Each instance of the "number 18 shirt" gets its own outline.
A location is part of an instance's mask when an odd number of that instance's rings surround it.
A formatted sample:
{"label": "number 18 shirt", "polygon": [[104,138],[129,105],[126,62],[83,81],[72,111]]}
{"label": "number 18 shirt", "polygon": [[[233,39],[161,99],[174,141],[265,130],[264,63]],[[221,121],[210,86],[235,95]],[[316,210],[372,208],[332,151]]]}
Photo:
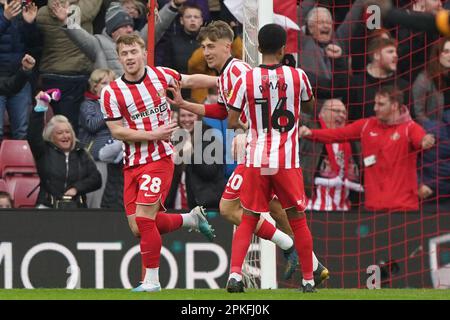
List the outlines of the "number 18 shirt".
{"label": "number 18 shirt", "polygon": [[249,130],[247,136],[246,159],[245,167],[278,168],[300,168],[299,158],[298,125],[301,107],[301,101],[309,101],[312,97],[312,90],[307,75],[302,69],[279,65],[262,65],[251,70],[242,75],[237,81],[231,97],[228,101],[228,107],[237,111],[244,111],[249,125]]}

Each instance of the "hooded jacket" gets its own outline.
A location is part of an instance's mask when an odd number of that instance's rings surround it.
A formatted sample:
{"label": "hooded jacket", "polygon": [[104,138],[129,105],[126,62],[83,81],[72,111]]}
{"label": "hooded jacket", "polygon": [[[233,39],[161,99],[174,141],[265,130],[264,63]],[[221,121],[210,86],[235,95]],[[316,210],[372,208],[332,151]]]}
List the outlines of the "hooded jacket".
{"label": "hooded jacket", "polygon": [[[365,196],[365,207],[370,210],[407,211],[418,210],[417,155],[421,148],[421,142],[426,133],[422,127],[412,120],[408,111],[404,106],[400,117],[390,124],[383,124],[375,117],[361,119],[341,128],[333,129],[312,130],[312,138],[324,143],[341,142],[352,140],[360,140],[362,152],[361,157],[369,163],[363,167]],[[368,161],[375,158],[375,162]]]}

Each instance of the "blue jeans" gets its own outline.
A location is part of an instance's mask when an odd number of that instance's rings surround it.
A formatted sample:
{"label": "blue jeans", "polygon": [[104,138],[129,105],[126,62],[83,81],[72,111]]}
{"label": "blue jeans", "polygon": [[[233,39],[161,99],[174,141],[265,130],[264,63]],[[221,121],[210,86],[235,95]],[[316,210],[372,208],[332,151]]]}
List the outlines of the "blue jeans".
{"label": "blue jeans", "polygon": [[27,133],[29,113],[30,108],[31,104],[31,86],[28,82],[17,95],[9,96],[0,96],[0,141],[3,140],[4,126],[4,119],[5,109],[8,113],[9,120],[11,127],[11,134],[12,138],[17,140],[26,139]]}

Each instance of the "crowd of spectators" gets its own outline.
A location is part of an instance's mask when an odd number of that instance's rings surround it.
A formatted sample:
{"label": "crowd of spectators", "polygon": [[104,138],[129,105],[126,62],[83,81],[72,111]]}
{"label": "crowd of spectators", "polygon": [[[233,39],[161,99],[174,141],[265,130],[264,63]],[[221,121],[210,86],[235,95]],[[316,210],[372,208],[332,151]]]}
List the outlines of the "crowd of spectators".
{"label": "crowd of spectators", "polygon": [[[123,73],[114,44],[121,35],[136,32],[147,42],[147,0],[59,0],[35,1],[23,8],[20,0],[0,0],[0,139],[28,139],[34,155],[41,180],[38,204],[53,207],[55,202],[51,197],[59,198],[76,184],[77,192],[69,195],[82,199],[83,205],[90,208],[124,208],[120,200],[123,181],[121,175],[122,143],[113,139],[102,118],[98,98],[102,87]],[[414,119],[436,137],[436,146],[418,155],[418,195],[423,200],[448,200],[450,193],[449,183],[445,181],[450,175],[449,129],[450,103],[450,39],[435,33],[399,26],[389,19],[381,19],[381,24],[375,29],[368,27],[366,7],[371,1],[366,0],[312,1],[298,1],[298,66],[305,70],[313,87],[317,101],[314,115],[304,115],[305,124],[313,128],[329,128],[340,127],[362,118],[373,116],[376,91],[388,84],[401,90],[404,104]],[[197,36],[202,26],[213,20],[224,20],[232,26],[235,33],[233,56],[242,58],[242,26],[227,9],[223,0],[159,0],[155,26],[155,64],[175,69],[184,74],[198,73],[216,75],[216,71],[208,68]],[[343,194],[339,201],[319,210],[347,210],[353,205],[359,206],[364,202],[363,175],[358,144],[338,144],[331,146],[305,141],[302,145],[305,186],[312,210],[320,191],[334,186],[322,183],[338,176],[340,172],[326,172],[337,169],[329,165],[327,158],[338,152],[345,161],[346,175],[340,175]],[[177,166],[167,206],[171,208],[191,208],[197,205],[218,206],[221,189],[232,171],[233,164],[202,164]],[[87,187],[82,183],[63,181],[64,187],[49,182],[49,176],[63,174],[50,168],[44,157],[56,157],[55,151],[69,159],[68,154],[76,153],[83,168],[76,175],[79,182],[85,174],[90,180]],[[450,1],[428,0],[394,1],[393,5],[415,12],[434,14],[441,9],[450,7]],[[191,125],[194,120],[201,121],[202,132],[213,127],[225,133],[226,122],[200,118],[181,110],[174,118],[193,140]],[[33,110],[36,93],[55,88],[61,90],[61,100],[51,102],[50,112],[61,117],[53,120]],[[47,132],[47,140],[40,138],[46,122],[50,125],[61,124],[73,131],[71,148],[60,147],[52,138],[53,132]],[[199,103],[214,99],[215,91],[183,89],[183,97]],[[22,64],[25,55],[33,56],[37,63],[32,72]],[[353,182],[344,186],[344,179]]]}

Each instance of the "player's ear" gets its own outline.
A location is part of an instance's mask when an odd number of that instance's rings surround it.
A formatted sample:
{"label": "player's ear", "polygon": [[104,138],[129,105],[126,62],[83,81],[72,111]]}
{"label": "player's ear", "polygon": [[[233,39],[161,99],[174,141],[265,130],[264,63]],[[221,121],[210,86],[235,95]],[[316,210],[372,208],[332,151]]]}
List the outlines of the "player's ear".
{"label": "player's ear", "polygon": [[379,60],[380,58],[381,51],[380,50],[376,50],[373,54],[373,60]]}
{"label": "player's ear", "polygon": [[148,54],[148,49],[144,49],[146,50],[143,50],[143,54],[144,60],[146,63]]}
{"label": "player's ear", "polygon": [[278,51],[277,55],[281,61],[282,57],[284,57],[285,53],[285,45],[283,45]]}

